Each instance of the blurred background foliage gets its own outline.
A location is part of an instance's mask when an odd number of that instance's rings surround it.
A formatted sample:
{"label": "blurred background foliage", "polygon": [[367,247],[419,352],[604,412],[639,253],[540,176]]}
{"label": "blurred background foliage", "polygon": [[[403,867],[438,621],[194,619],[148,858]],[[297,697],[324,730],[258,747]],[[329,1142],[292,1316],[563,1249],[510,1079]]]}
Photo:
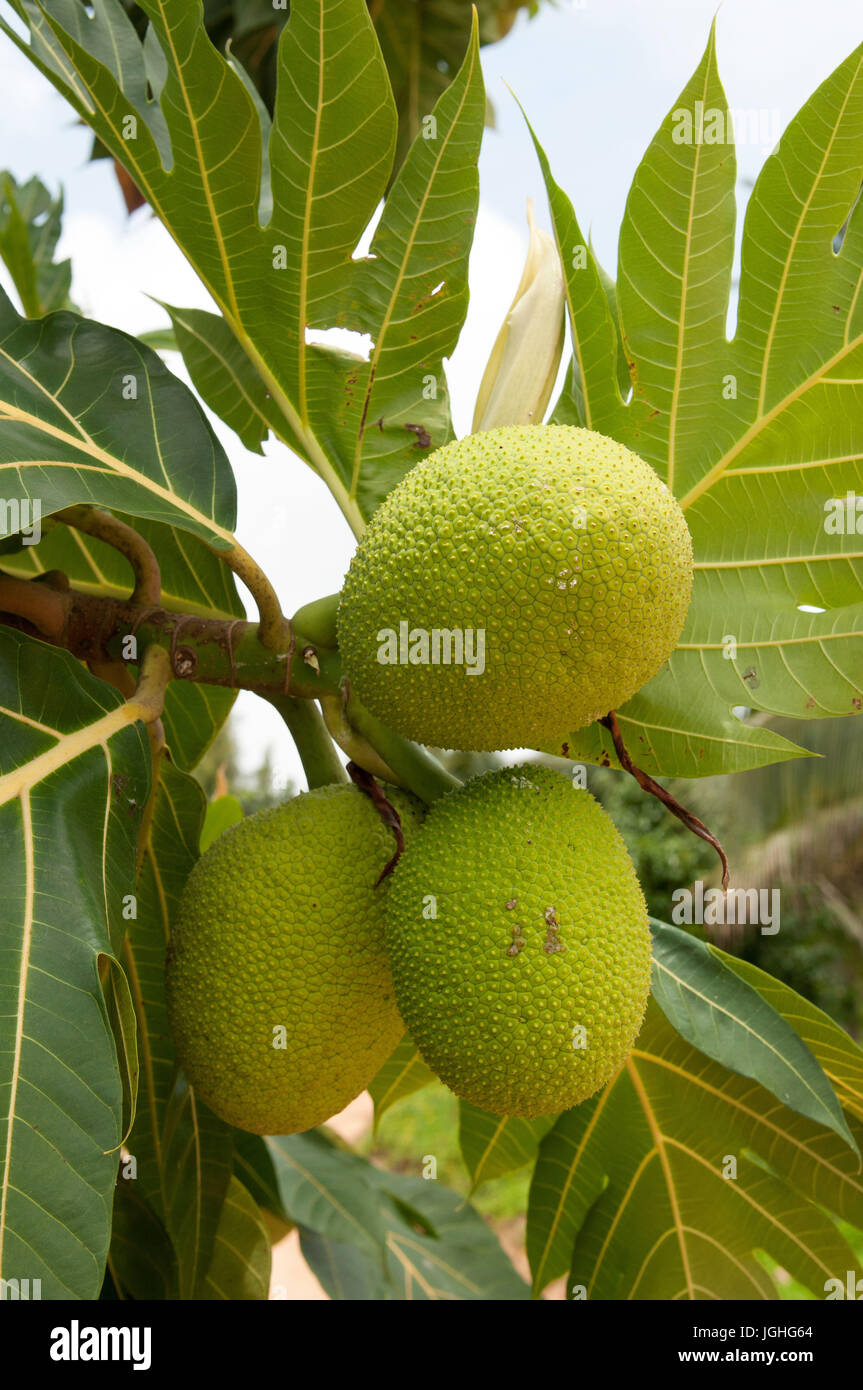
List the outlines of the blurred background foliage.
{"label": "blurred background foliage", "polygon": [[[734,886],[778,889],[781,895],[781,930],[772,937],[750,927],[716,942],[779,978],[827,1012],[859,1040],[863,1032],[863,721],[854,717],[808,721],[770,719],[768,727],[808,748],[814,756],[776,764],[742,774],[677,785],[687,803],[721,837],[731,860]],[[713,866],[704,877],[718,884],[718,874]]]}
{"label": "blurred background foliage", "polygon": [[[858,1040],[863,1032],[863,721],[856,718],[798,721],[773,718],[769,728],[809,750],[815,755],[723,777],[664,782],[673,795],[706,823],[722,843],[730,860],[732,887],[780,890],[780,932],[763,936],[757,926],[707,929],[715,944],[750,961],[780,979],[829,1014]],[[673,891],[702,879],[706,885],[719,886],[718,860],[710,846],[693,835],[630,778],[616,771],[591,767],[587,784],[613,817],[633,857],[652,916],[670,922]]]}

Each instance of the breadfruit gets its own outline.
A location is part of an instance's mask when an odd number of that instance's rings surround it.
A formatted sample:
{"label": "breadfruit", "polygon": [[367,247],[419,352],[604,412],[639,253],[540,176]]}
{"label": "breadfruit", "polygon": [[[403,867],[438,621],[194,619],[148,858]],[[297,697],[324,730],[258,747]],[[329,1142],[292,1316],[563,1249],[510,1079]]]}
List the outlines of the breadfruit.
{"label": "breadfruit", "polygon": [[[192,869],[169,944],[166,974],[167,1005],[177,1056],[197,1094],[226,1122],[257,1133],[284,1134],[307,1130],[341,1110],[369,1084],[405,1031],[395,1003],[384,939],[383,910],[391,879],[375,882],[395,852],[395,838],[369,799],[354,786],[338,785],[304,793],[284,805],[249,817],[219,837]],[[386,789],[409,841],[421,818],[421,804],[408,794]]]}
{"label": "breadfruit", "polygon": [[688,607],[692,584],[692,545],[679,503],[648,464],[621,445],[592,431],[568,426],[520,426],[481,432],[435,450],[405,477],[377,510],[354,556],[343,589],[338,618],[339,645],[353,694],[392,729],[416,741],[448,748],[492,750],[520,747],[559,748],[567,735],[619,707],[655,674],[677,645]]}
{"label": "breadfruit", "polygon": [[646,905],[630,857],[610,817],[587,791],[575,788],[567,777],[537,765],[485,773],[432,805],[420,835],[397,866],[386,907],[386,934],[399,1011],[426,1064],[459,1096],[492,1113],[533,1118],[562,1111],[590,1097],[612,1077],[629,1054],[642,1023],[650,985],[651,948]]}

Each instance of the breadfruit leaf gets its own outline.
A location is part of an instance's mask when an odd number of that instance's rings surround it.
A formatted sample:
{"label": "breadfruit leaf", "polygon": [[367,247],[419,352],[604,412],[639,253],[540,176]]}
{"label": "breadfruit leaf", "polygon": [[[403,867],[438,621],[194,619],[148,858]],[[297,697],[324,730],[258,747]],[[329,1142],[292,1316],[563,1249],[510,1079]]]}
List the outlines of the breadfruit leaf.
{"label": "breadfruit leaf", "polygon": [[482,1219],[459,1195],[434,1182],[383,1172],[349,1151],[335,1147],[320,1131],[268,1141],[277,1173],[285,1214],[300,1225],[303,1252],[330,1297],[409,1300],[527,1299],[529,1290]]}
{"label": "breadfruit leaf", "polygon": [[[858,1259],[839,1231],[837,1218],[863,1227],[863,1179],[858,1156],[838,1133],[788,1108],[759,1083],[728,1070],[685,1041],[653,1002],[632,1055],[613,1082],[593,1100],[563,1115],[542,1142],[531,1191],[526,1241],[537,1292],[569,1269],[569,1296],[605,1299],[776,1299],[777,1289],[760,1258],[764,1253],[819,1298],[824,1296],[830,1278],[861,1277]],[[859,1146],[863,1095],[863,1054],[843,1030],[784,985],[718,951],[716,956],[750,985],[788,1021],[819,1062],[842,1102],[847,1122]]]}
{"label": "breadfruit leaf", "polygon": [[119,1147],[123,1138],[123,1083],[99,975],[99,956],[115,957],[122,939],[124,902],[134,892],[136,840],[149,789],[149,749],[136,710],[67,654],[10,629],[0,627],[0,718],[3,765],[0,777],[0,840],[3,846],[3,869],[0,1055],[0,1091],[4,1098],[0,1138],[0,1275],[5,1280],[41,1280],[42,1298],[97,1298],[108,1246]]}
{"label": "breadfruit leaf", "polygon": [[465,1101],[460,1101],[459,1141],[463,1159],[470,1173],[474,1190],[484,1182],[495,1179],[535,1161],[540,1141],[555,1122],[556,1116],[545,1116],[531,1120],[522,1118],[492,1115]]}
{"label": "breadfruit leaf", "polygon": [[0,174],[0,255],[13,281],[24,311],[28,316],[37,317],[56,309],[70,308],[71,264],[70,260],[56,261],[55,254],[60,235],[63,210],[62,191],[55,200],[38,178],[32,178],[19,185],[7,170]]}
{"label": "breadfruit leaf", "polygon": [[421,1059],[417,1049],[409,1035],[405,1035],[370,1085],[369,1090],[375,1104],[375,1123],[376,1127],[388,1108],[399,1100],[434,1081],[434,1074]]}
{"label": "breadfruit leaf", "polygon": [[816,1058],[796,1031],[758,993],[726,968],[724,955],[704,941],[673,926],[652,920],[653,956],[652,995],[670,1023],[692,1045],[733,1071],[756,1080],[787,1106],[832,1129],[854,1148],[854,1141],[833,1088]]}
{"label": "breadfruit leaf", "polygon": [[271,1260],[270,1240],[257,1205],[237,1176],[233,1175],[230,1180],[215,1233],[213,1253],[200,1293],[201,1299],[227,1301],[266,1301],[269,1295]]}
{"label": "breadfruit leaf", "polygon": [[[353,258],[392,175],[397,114],[385,65],[365,0],[296,0],[281,36],[272,124],[243,75],[207,39],[201,5],[183,0],[142,0],[149,27],[141,41],[118,0],[102,0],[91,17],[75,0],[16,0],[15,8],[29,30],[29,42],[5,24],[4,30],[60,90],[128,173],[186,255],[223,314],[225,329],[213,335],[211,352],[182,332],[179,343],[206,398],[256,448],[266,423],[323,475],[355,530],[426,448],[445,442],[451,432],[443,360],[454,348],[467,308],[467,262],[478,195],[476,162],[485,114],[476,24],[462,68],[422,125],[387,199],[369,257]],[[308,337],[335,327],[371,337],[362,354]],[[262,225],[260,198],[264,172],[273,206]],[[263,386],[251,384],[237,353],[244,353]]]}
{"label": "breadfruit leaf", "polygon": [[[42,519],[69,505],[85,503],[112,508],[187,531],[217,550],[233,546],[237,491],[227,459],[193,394],[165,367],[158,355],[129,335],[62,310],[41,320],[22,320],[6,296],[0,293],[0,411],[5,425],[0,463],[0,484],[4,496],[31,500],[39,505]],[[17,511],[4,506],[0,518],[3,535],[16,530]]]}
{"label": "breadfruit leaf", "polygon": [[[620,237],[616,305],[631,391],[621,395],[613,378],[611,321],[597,289],[602,275],[540,150],[554,224],[567,277],[576,362],[554,417],[609,432],[652,464],[682,503],[696,552],[693,600],[679,646],[664,669],[619,711],[621,731],[636,763],[654,775],[702,776],[742,769],[793,756],[801,751],[735,710],[807,718],[860,713],[863,702],[863,524],[852,501],[863,491],[863,206],[858,198],[863,169],[863,47],[838,66],[790,123],[760,173],[746,210],[736,327],[732,338],[726,334],[732,279],[735,213],[733,124],[717,73],[713,33],[703,60],[653,139],[633,180]],[[609,735],[597,725],[568,739],[569,756],[615,764]]]}

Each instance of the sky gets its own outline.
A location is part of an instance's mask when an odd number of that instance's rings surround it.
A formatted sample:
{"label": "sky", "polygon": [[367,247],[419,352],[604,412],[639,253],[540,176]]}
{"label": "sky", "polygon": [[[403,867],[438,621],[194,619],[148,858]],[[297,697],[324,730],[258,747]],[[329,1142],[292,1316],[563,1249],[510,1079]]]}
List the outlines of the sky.
{"label": "sky", "polygon": [[[457,434],[469,432],[475,395],[492,345],[518,283],[527,246],[525,199],[534,198],[538,223],[548,225],[543,188],[530,140],[511,92],[519,98],[545,148],[556,180],[568,193],[602,263],[613,273],[626,193],[645,148],[698,64],[716,15],[718,65],[731,110],[761,113],[770,142],[737,144],[740,207],[777,134],[820,83],[863,40],[863,10],[847,0],[727,0],[632,0],[559,0],[530,21],[522,14],[507,39],[483,50],[483,71],[496,115],[496,128],[487,132],[480,161],[480,208],[470,268],[471,300],[466,326],[448,369]],[[0,35],[0,87],[5,115],[0,132],[0,165],[21,180],[37,175],[54,191],[62,185],[67,203],[60,254],[72,258],[72,297],[88,316],[135,333],[166,323],[148,294],[181,306],[210,307],[208,297],[176,247],[147,208],[127,217],[109,162],[88,163],[90,136],[64,102],[9,41]],[[310,600],[340,588],[354,548],[353,536],[322,481],[278,443],[267,444],[265,458],[247,453],[231,432],[213,420],[238,477],[238,538],[272,577],[288,615]],[[252,695],[242,694],[237,703],[236,731],[245,768],[255,768],[270,749],[277,785],[306,784],[290,738],[273,709]],[[167,363],[184,377],[180,358],[171,353]]]}

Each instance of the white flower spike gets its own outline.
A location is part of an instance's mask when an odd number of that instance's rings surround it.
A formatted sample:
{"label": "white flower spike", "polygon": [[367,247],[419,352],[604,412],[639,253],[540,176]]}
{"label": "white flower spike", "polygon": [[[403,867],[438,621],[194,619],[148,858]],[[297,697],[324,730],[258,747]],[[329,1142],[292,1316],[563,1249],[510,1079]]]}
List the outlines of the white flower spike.
{"label": "white flower spike", "polygon": [[552,236],[536,227],[532,201],[528,199],[527,210],[530,240],[523,274],[515,296],[496,340],[478,392],[472,428],[473,433],[503,426],[541,423],[553,389],[562,355],[565,330],[565,285],[558,251]]}

